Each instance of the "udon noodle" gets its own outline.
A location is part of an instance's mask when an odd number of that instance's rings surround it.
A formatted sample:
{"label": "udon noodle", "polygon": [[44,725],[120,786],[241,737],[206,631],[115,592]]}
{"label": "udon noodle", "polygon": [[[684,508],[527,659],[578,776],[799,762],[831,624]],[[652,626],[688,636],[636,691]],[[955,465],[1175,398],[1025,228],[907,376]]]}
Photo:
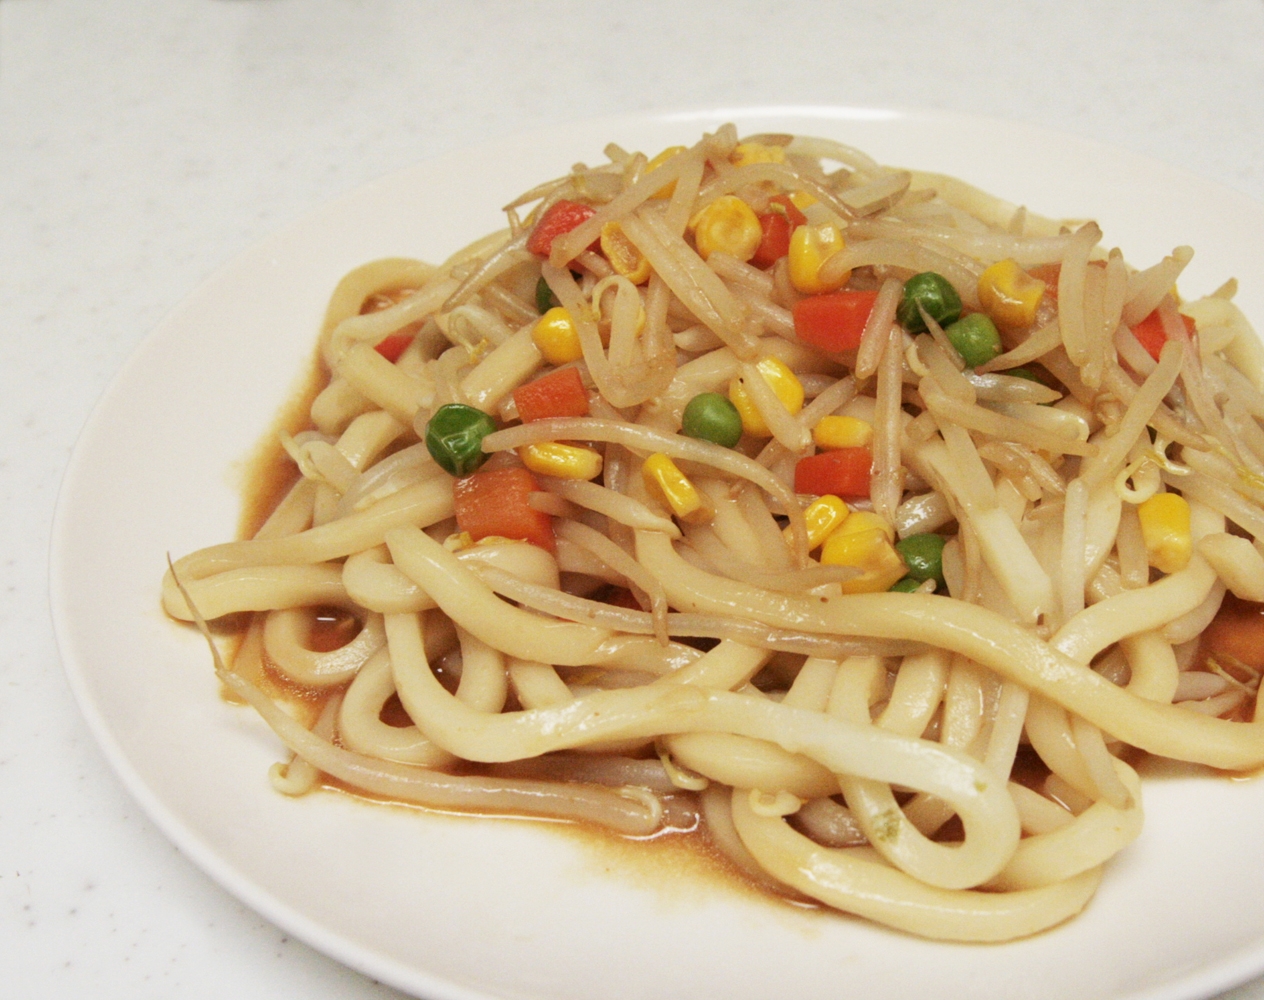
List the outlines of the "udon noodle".
{"label": "udon noodle", "polygon": [[1140,834],[1143,796],[1135,766],[1147,753],[1235,772],[1264,764],[1264,728],[1253,721],[1259,670],[1237,656],[1200,653],[1200,639],[1225,600],[1264,601],[1264,368],[1260,346],[1226,286],[1184,303],[1175,291],[1189,248],[1138,271],[1104,244],[1097,224],[1052,222],[945,176],[891,168],[833,140],[785,135],[739,136],[728,126],[652,158],[609,145],[605,162],[539,185],[506,206],[508,225],[435,267],[408,259],[378,260],[351,271],[334,290],[318,341],[323,383],[304,428],[282,438],[296,475],[254,536],[181,557],[164,578],[163,606],[174,619],[245,621],[231,665],[216,662],[228,694],[253,706],[294,756],[271,773],[276,789],[292,796],[329,784],[440,810],[581,820],[636,838],[699,827],[735,865],[773,889],[929,938],[996,942],[1056,926],[1086,906],[1108,861]]}

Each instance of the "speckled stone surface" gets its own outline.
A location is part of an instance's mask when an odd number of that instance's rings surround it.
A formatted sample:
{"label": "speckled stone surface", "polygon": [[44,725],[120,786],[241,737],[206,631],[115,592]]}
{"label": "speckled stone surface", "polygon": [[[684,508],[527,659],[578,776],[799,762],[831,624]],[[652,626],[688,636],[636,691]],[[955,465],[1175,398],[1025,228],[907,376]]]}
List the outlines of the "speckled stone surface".
{"label": "speckled stone surface", "polygon": [[[113,373],[160,318],[217,266],[318,203],[419,158],[508,133],[592,115],[665,108],[813,103],[943,109],[1028,121],[1103,140],[1177,164],[1264,200],[1264,4],[1257,0],[937,4],[909,2],[653,2],[451,3],[387,0],[0,0],[0,560],[0,994],[6,997],[360,999],[398,995],[295,942],[231,898],[178,854],[117,784],[82,722],[61,671],[47,606],[47,550],[56,490],[79,429]],[[1264,1000],[1264,979],[1227,995]]]}

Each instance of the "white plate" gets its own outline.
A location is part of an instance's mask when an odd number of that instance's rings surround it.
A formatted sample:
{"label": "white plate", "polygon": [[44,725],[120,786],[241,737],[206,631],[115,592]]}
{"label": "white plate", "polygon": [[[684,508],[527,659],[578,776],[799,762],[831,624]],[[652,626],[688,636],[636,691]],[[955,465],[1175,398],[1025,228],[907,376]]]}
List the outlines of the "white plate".
{"label": "white plate", "polygon": [[503,221],[497,207],[538,181],[564,172],[577,160],[597,162],[606,141],[651,153],[733,119],[744,132],[778,130],[831,135],[887,162],[950,172],[1046,215],[1095,217],[1131,262],[1147,265],[1183,242],[1199,250],[1180,287],[1189,295],[1209,292],[1232,274],[1244,279],[1239,302],[1260,323],[1264,317],[1264,206],[1139,155],[1023,125],[956,116],[830,108],[777,108],[626,117],[544,131],[419,164],[329,204],[220,271],[161,324],[118,376],[79,440],[60,498],[52,554],[53,606],[65,665],[84,712],[113,767],[150,815],[191,859],[257,911],[324,952],[383,981],[435,1000],[656,1000],[668,996],[835,998],[841,992],[871,998],[1190,998],[1207,996],[1264,971],[1264,882],[1257,861],[1264,811],[1264,784],[1176,772],[1146,784],[1147,823],[1139,841],[1111,864],[1099,894],[1080,918],[1035,939],[987,947],[931,944],[832,914],[795,910],[698,874],[681,858],[654,861],[533,823],[434,816],[323,793],[292,801],[270,791],[265,771],[279,755],[278,743],[252,713],[221,702],[202,640],[163,617],[157,599],[165,558],[232,537],[238,517],[240,466],[291,392],[311,350],[326,297],[342,273],[367,259],[394,254],[436,260]]}

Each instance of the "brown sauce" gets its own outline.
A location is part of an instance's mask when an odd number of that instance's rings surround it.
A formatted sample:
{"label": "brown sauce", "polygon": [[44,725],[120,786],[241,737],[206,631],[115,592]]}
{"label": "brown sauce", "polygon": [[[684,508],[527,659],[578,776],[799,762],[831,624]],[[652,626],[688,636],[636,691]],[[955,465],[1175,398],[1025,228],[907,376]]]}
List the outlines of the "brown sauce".
{"label": "brown sauce", "polygon": [[[638,880],[650,876],[667,895],[676,896],[705,887],[718,887],[818,909],[812,901],[796,895],[779,895],[749,875],[718,848],[701,820],[687,828],[669,827],[647,838],[629,837],[596,825],[579,822],[551,822],[551,828],[581,844],[601,873]],[[281,430],[293,434],[310,427],[310,405],[330,379],[316,351],[302,380],[249,460],[238,537],[252,538],[299,476],[278,440]],[[1232,673],[1234,662],[1245,667],[1244,673],[1264,671],[1264,605],[1242,601],[1230,594],[1204,635],[1199,655],[1202,666],[1210,655]],[[354,615],[334,607],[317,609],[307,645],[320,653],[337,649],[354,638],[361,625]],[[265,664],[263,683],[272,696],[305,708],[311,725],[328,699],[343,689],[306,689],[290,681]],[[360,799],[378,808],[392,806],[435,815],[469,816],[477,812],[450,812],[375,796],[326,776],[322,787]],[[1023,747],[1015,764],[1014,779],[1038,790],[1049,771],[1029,748]],[[379,715],[383,723],[400,728],[413,724],[397,695],[391,695]],[[408,290],[374,295],[364,303],[361,313],[387,308]],[[629,593],[623,600],[618,588],[612,588],[603,596],[613,604],[639,607]],[[962,832],[955,817],[935,839],[958,840]],[[460,773],[495,774],[494,767],[465,764]],[[244,634],[250,615],[242,615],[233,625]],[[456,678],[440,676],[445,687],[454,691]],[[518,817],[519,821],[540,822],[537,817]],[[1135,767],[1141,764],[1139,753],[1132,753]],[[492,819],[514,819],[497,813]]]}
{"label": "brown sauce", "polygon": [[[592,823],[545,821],[558,833],[582,845],[587,860],[604,875],[623,877],[638,883],[650,878],[665,898],[677,898],[709,889],[739,892],[803,905],[803,901],[771,893],[719,850],[701,822],[686,829],[671,827],[645,838],[628,837]],[[238,539],[252,538],[298,479],[298,471],[278,440],[281,432],[295,434],[310,428],[310,405],[330,380],[318,352],[314,352],[296,389],[246,462],[242,509],[238,526]],[[340,694],[344,688],[310,689],[294,683],[265,662],[262,673],[253,670],[248,673],[270,696],[294,707],[310,728],[330,697]],[[355,638],[361,623],[352,615],[337,608],[317,608],[306,645],[317,652],[332,651]],[[374,808],[403,808],[437,817],[475,814],[438,810],[373,795],[325,776],[323,788],[359,799]],[[387,724],[402,729],[413,723],[395,694],[384,705],[379,718]],[[236,615],[224,632],[236,634],[239,644],[251,622],[251,614]],[[362,313],[389,306],[401,296],[388,292],[368,299]],[[508,817],[500,813],[487,819],[541,822],[536,817]],[[490,773],[494,769],[470,765],[462,769],[465,773]],[[445,687],[454,691],[456,677],[439,676]]]}
{"label": "brown sauce", "polygon": [[331,652],[341,648],[354,639],[360,630],[361,624],[355,615],[342,609],[330,607],[315,608],[312,623],[307,639],[306,648],[319,653]]}
{"label": "brown sauce", "polygon": [[290,397],[284,405],[245,463],[242,511],[239,517],[237,535],[240,540],[253,537],[299,477],[298,470],[280,443],[281,432],[293,435],[311,427],[310,412],[313,401],[329,383],[329,374],[318,352],[314,350]]}
{"label": "brown sauce", "polygon": [[383,705],[379,715],[379,720],[383,723],[394,728],[407,728],[413,724],[412,720],[403,706],[397,694],[392,694]]}
{"label": "brown sauce", "polygon": [[[363,801],[370,807],[405,809],[437,820],[475,818],[481,821],[544,823],[558,836],[563,836],[581,847],[583,867],[600,877],[617,877],[640,887],[651,881],[660,899],[667,901],[694,900],[713,892],[734,892],[804,909],[826,909],[814,901],[786,890],[783,895],[752,877],[720,850],[701,822],[686,829],[668,827],[648,837],[630,837],[592,823],[553,820],[548,817],[520,816],[498,812],[442,810],[374,795],[326,776],[322,788]],[[494,768],[462,768],[460,773],[494,773]]]}
{"label": "brown sauce", "polygon": [[[282,432],[293,435],[312,428],[310,415],[312,403],[330,382],[330,374],[321,357],[319,348],[315,348],[292,393],[247,460],[244,480],[242,512],[239,519],[237,538],[251,539],[298,479],[298,472],[279,440]],[[376,312],[395,304],[416,289],[410,287],[376,292],[368,297],[361,306],[360,315]],[[413,324],[403,329],[414,332],[421,324]]]}

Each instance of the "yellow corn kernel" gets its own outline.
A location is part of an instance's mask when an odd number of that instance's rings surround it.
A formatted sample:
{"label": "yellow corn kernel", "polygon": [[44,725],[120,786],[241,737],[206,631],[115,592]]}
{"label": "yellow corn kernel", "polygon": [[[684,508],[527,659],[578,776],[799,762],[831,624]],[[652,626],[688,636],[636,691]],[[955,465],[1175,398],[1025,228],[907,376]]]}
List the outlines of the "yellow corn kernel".
{"label": "yellow corn kernel", "polygon": [[989,266],[980,276],[977,286],[978,297],[985,312],[999,325],[1010,327],[1026,327],[1034,322],[1037,309],[1045,291],[1046,283],[1031,276],[1014,260],[1006,259]]}
{"label": "yellow corn kernel", "polygon": [[[907,573],[907,568],[903,559],[880,527],[863,531],[846,532],[838,528],[825,539],[820,559],[822,564],[853,567],[862,571],[859,575],[841,583],[844,594],[866,593],[886,591]],[[852,512],[847,521],[861,512]]]}
{"label": "yellow corn kernel", "polygon": [[[685,152],[686,147],[678,145],[667,147],[647,162],[644,172],[648,173],[662,165],[668,160],[677,154]],[[655,199],[668,199],[673,195],[676,187],[676,181],[673,181],[656,191],[651,197]]]}
{"label": "yellow corn kernel", "polygon": [[826,223],[817,226],[805,225],[797,227],[791,236],[788,260],[790,280],[796,289],[806,294],[817,294],[834,291],[846,283],[850,277],[850,270],[844,271],[836,278],[827,282],[821,279],[820,272],[823,264],[845,247],[841,231],[834,224]]}
{"label": "yellow corn kernel", "polygon": [[857,510],[851,513],[836,531],[843,534],[859,534],[867,531],[878,530],[882,532],[889,542],[894,543],[895,539],[895,532],[893,526],[882,517],[874,512]]}
{"label": "yellow corn kernel", "polygon": [[[801,411],[804,399],[803,385],[790,369],[777,358],[769,356],[761,359],[756,365],[761,375],[790,414],[795,415]],[[771,436],[771,432],[740,379],[735,378],[730,383],[728,393],[730,400],[739,411],[744,432],[753,436],[766,438]]]}
{"label": "yellow corn kernel", "polygon": [[819,449],[834,449],[846,447],[868,447],[873,440],[873,428],[871,424],[859,418],[848,416],[831,415],[822,418],[812,429],[813,441]]}
{"label": "yellow corn kernel", "polygon": [[565,307],[558,306],[550,309],[541,316],[532,331],[532,339],[547,362],[553,365],[560,365],[581,359],[583,354],[578,333],[570,314]]}
{"label": "yellow corn kernel", "polygon": [[533,472],[558,478],[584,481],[591,480],[601,473],[603,465],[602,455],[590,448],[554,442],[542,442],[525,446],[519,449],[519,455],[525,466]]}
{"label": "yellow corn kernel", "polygon": [[650,264],[624,232],[618,220],[604,223],[600,232],[600,246],[603,254],[617,273],[635,284],[642,284],[649,279],[651,272]]}
{"label": "yellow corn kernel", "polygon": [[1192,542],[1189,503],[1176,493],[1156,493],[1137,507],[1144,541],[1150,564],[1164,573],[1174,573],[1186,567],[1192,554]]}
{"label": "yellow corn kernel", "polygon": [[784,163],[786,159],[784,147],[757,143],[741,143],[736,146],[730,156],[730,162],[737,166],[741,166],[762,163]]}
{"label": "yellow corn kernel", "polygon": [[705,260],[712,252],[723,252],[744,261],[749,261],[753,257],[763,238],[762,227],[754,211],[740,198],[734,195],[725,195],[705,206],[689,220],[689,227],[694,231],[695,245],[700,256]]}
{"label": "yellow corn kernel", "polygon": [[[839,497],[827,494],[820,497],[809,505],[804,512],[809,541],[809,551],[816,549],[848,518],[850,510],[844,501]],[[793,535],[789,527],[782,531],[788,544],[793,544]]]}
{"label": "yellow corn kernel", "polygon": [[817,199],[806,191],[800,190],[790,192],[789,196],[792,203],[801,211],[817,203]]}
{"label": "yellow corn kernel", "polygon": [[642,476],[648,490],[666,504],[678,518],[689,523],[700,524],[709,522],[714,518],[715,512],[709,501],[681,471],[667,455],[660,453],[653,453],[642,464]]}

